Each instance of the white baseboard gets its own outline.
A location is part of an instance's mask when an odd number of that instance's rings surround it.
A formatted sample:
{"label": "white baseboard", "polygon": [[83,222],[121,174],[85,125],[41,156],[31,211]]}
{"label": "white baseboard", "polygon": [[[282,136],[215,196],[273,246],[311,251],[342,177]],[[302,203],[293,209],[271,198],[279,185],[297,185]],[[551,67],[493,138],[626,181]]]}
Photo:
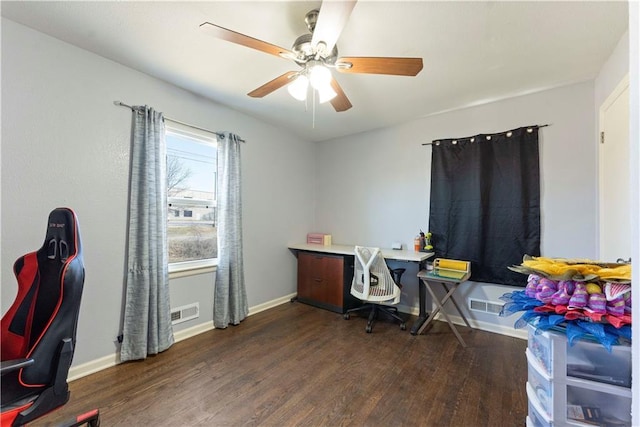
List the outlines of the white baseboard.
{"label": "white baseboard", "polygon": [[[115,352],[114,354],[108,355],[80,365],[71,367],[69,371],[68,381],[72,381],[114,366],[121,362],[119,352]],[[174,333],[174,342],[179,342],[197,335],[204,332],[214,329],[212,322],[207,322],[205,323],[199,324]]]}
{"label": "white baseboard", "polygon": [[174,341],[179,342],[195,336],[202,333],[212,330],[215,328],[212,321],[207,322],[203,323],[175,332],[174,335]]}
{"label": "white baseboard", "polygon": [[[528,340],[528,333],[527,329],[516,329],[512,326],[508,326],[486,322],[480,321],[473,319],[467,319],[472,328],[507,336]],[[466,326],[463,319],[459,316],[447,313],[452,322],[457,325]],[[439,312],[434,320],[447,321]]]}
{"label": "white baseboard", "polygon": [[72,381],[114,366],[121,362],[119,353],[114,353],[77,366],[70,366],[69,372],[67,380]]}
{"label": "white baseboard", "polygon": [[[120,356],[118,351],[113,354],[108,355],[80,365],[71,367],[69,371],[68,381],[72,381],[89,375],[114,366],[120,363]],[[174,341],[179,342],[208,331],[214,329],[213,323],[209,321],[179,331],[174,333]],[[249,308],[248,316],[250,316],[290,301],[297,294],[293,293],[292,294],[269,301]]]}
{"label": "white baseboard", "polygon": [[414,307],[401,304],[397,304],[399,305],[395,306],[399,309],[397,310],[403,313],[412,315],[417,316],[419,315],[419,307],[416,306]]}
{"label": "white baseboard", "polygon": [[250,316],[266,310],[291,301],[291,299],[295,297],[298,293],[293,293],[288,295],[263,303],[253,307],[250,307],[248,315]]}
{"label": "white baseboard", "polygon": [[[473,319],[467,319],[472,327],[472,328],[482,330],[488,332],[524,339],[528,339],[528,333],[526,329],[516,329],[511,326],[507,326],[503,325],[480,321]],[[408,313],[413,315],[418,316],[419,312],[419,307],[411,307],[404,305],[398,305],[398,310],[404,313]],[[447,313],[452,322],[457,325],[466,326],[463,319],[460,316]],[[447,321],[439,312],[434,320]]]}

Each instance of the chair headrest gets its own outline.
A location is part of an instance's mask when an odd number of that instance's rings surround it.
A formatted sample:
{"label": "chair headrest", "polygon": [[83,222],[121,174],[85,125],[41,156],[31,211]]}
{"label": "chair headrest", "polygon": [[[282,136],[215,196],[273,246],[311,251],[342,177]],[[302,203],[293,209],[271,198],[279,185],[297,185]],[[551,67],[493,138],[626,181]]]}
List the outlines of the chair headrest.
{"label": "chair headrest", "polygon": [[75,213],[70,208],[55,208],[49,215],[45,240],[41,251],[46,252],[47,258],[58,260],[64,262],[71,256],[80,254],[81,250],[81,245],[79,235],[79,230]]}

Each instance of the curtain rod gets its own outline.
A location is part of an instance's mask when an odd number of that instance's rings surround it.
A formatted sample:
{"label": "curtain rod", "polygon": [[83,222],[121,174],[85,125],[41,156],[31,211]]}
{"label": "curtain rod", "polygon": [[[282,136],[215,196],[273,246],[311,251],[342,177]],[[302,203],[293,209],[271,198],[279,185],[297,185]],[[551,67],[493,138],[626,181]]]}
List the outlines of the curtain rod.
{"label": "curtain rod", "polygon": [[[425,143],[421,144],[424,146],[429,145],[438,145],[440,144],[440,140],[435,140],[429,143]],[[529,128],[534,128],[532,127],[540,128],[549,126],[552,124],[544,124],[542,125],[538,125],[526,126]],[[490,134],[485,134],[488,135],[496,135],[498,134],[511,132],[516,129],[512,129],[514,130],[501,132]],[[467,137],[463,138],[457,138],[460,139],[464,139],[469,138],[471,137]],[[442,138],[445,139],[452,139],[450,138]]]}
{"label": "curtain rod", "polygon": [[[224,137],[223,133],[212,131],[208,129],[200,127],[180,121],[164,116],[164,119],[175,123],[196,129],[212,133],[220,137]],[[135,108],[120,101],[114,101],[114,105],[126,107],[132,110]],[[246,141],[240,138],[239,141],[245,143]]]}

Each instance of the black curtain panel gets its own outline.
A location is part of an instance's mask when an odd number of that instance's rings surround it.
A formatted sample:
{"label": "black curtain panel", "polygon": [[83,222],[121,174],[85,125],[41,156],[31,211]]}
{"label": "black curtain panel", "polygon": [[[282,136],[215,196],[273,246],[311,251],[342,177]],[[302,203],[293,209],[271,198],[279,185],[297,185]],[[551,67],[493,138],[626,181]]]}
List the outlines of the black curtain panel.
{"label": "black curtain panel", "polygon": [[497,134],[483,134],[465,138],[433,141],[432,148],[431,185],[429,229],[432,234],[432,241],[437,257],[471,261],[471,280],[475,281],[520,286],[526,286],[526,276],[508,270],[508,266],[520,264],[524,254],[540,256],[540,191],[538,126],[531,126]]}

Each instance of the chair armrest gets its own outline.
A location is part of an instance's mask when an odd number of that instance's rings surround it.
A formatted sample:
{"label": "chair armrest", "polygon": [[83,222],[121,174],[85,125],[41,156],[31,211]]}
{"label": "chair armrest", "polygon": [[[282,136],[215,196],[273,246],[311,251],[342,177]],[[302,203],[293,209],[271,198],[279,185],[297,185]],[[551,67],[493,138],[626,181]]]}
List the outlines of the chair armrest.
{"label": "chair armrest", "polygon": [[4,361],[0,362],[0,376],[17,370],[31,365],[34,363],[34,359],[21,358],[23,359],[17,359]]}

